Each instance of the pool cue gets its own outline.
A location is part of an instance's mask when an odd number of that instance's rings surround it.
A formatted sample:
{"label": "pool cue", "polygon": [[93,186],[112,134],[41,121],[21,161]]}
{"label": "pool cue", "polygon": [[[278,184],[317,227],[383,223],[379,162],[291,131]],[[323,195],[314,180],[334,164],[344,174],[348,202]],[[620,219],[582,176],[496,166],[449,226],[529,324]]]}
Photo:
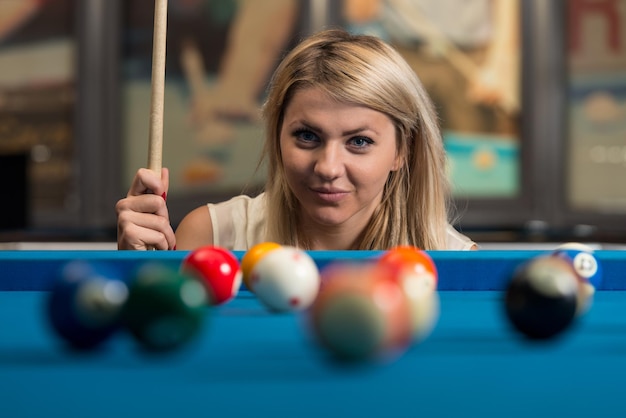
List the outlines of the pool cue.
{"label": "pool cue", "polygon": [[[162,166],[163,140],[164,89],[165,85],[165,69],[166,47],[167,19],[167,0],[155,0],[152,65],[151,88],[150,118],[149,133],[148,156],[148,168],[161,176]],[[148,250],[155,250],[155,247],[149,247]]]}
{"label": "pool cue", "polygon": [[148,169],[155,171],[160,177],[162,168],[163,138],[164,91],[165,83],[166,34],[167,32],[167,0],[155,0],[154,26],[151,87],[150,122],[149,129]]}

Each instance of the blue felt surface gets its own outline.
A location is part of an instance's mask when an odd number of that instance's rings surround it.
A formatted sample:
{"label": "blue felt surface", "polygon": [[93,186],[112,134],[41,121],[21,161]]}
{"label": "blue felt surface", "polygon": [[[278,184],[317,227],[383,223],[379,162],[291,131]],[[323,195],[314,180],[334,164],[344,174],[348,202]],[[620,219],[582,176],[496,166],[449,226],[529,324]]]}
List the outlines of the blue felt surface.
{"label": "blue felt surface", "polygon": [[210,319],[196,344],[171,356],[146,356],[137,351],[130,337],[119,335],[102,351],[80,356],[64,351],[49,331],[40,310],[47,294],[40,292],[0,292],[0,417],[120,418],[125,417],[369,417],[624,417],[623,384],[626,373],[626,292],[598,292],[592,310],[559,340],[544,344],[531,344],[514,335],[504,320],[499,292],[467,292],[441,291],[441,317],[431,337],[392,363],[356,368],[339,368],[326,361],[310,342],[300,315],[270,315],[247,291],[228,304],[208,313]]}

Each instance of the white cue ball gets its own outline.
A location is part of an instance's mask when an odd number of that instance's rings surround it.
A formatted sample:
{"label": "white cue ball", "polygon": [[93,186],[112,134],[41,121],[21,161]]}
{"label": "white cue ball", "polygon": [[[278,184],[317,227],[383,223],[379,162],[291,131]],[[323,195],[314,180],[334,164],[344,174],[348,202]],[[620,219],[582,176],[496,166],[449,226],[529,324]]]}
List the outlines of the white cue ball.
{"label": "white cue ball", "polygon": [[318,293],[320,285],[320,275],[318,267],[310,255],[304,251],[290,246],[283,246],[268,253],[252,267],[250,279],[256,296],[270,310],[280,312],[300,311],[309,307],[315,299]]}

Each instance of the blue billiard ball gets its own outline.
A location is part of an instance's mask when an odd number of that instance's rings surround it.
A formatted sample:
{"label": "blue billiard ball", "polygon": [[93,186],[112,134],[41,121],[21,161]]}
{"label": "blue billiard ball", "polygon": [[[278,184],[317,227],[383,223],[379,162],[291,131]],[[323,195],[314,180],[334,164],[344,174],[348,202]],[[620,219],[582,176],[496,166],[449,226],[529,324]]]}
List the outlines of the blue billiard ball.
{"label": "blue billiard ball", "polygon": [[601,283],[602,279],[602,271],[601,266],[594,254],[594,250],[590,247],[586,245],[578,243],[567,243],[559,246],[553,253],[553,255],[566,259],[566,261],[570,262],[581,279],[585,282],[590,284],[596,290]]}
{"label": "blue billiard ball", "polygon": [[128,296],[128,289],[120,274],[113,267],[80,261],[74,261],[64,265],[59,274],[48,295],[46,307],[47,318],[50,325],[55,334],[75,349],[84,350],[94,349],[106,340],[121,327],[121,312]]}

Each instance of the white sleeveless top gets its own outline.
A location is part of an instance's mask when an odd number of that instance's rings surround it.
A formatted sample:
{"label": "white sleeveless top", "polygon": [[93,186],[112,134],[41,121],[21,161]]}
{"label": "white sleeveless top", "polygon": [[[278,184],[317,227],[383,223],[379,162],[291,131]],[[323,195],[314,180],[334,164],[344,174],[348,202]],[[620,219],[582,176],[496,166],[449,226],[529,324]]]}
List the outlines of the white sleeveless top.
{"label": "white sleeveless top", "polygon": [[[265,197],[263,193],[254,198],[244,195],[240,195],[221,203],[207,205],[210,214],[213,230],[213,244],[235,251],[245,251],[257,244],[265,241]],[[461,234],[450,225],[447,229],[447,250],[469,250],[475,245],[473,241]]]}

